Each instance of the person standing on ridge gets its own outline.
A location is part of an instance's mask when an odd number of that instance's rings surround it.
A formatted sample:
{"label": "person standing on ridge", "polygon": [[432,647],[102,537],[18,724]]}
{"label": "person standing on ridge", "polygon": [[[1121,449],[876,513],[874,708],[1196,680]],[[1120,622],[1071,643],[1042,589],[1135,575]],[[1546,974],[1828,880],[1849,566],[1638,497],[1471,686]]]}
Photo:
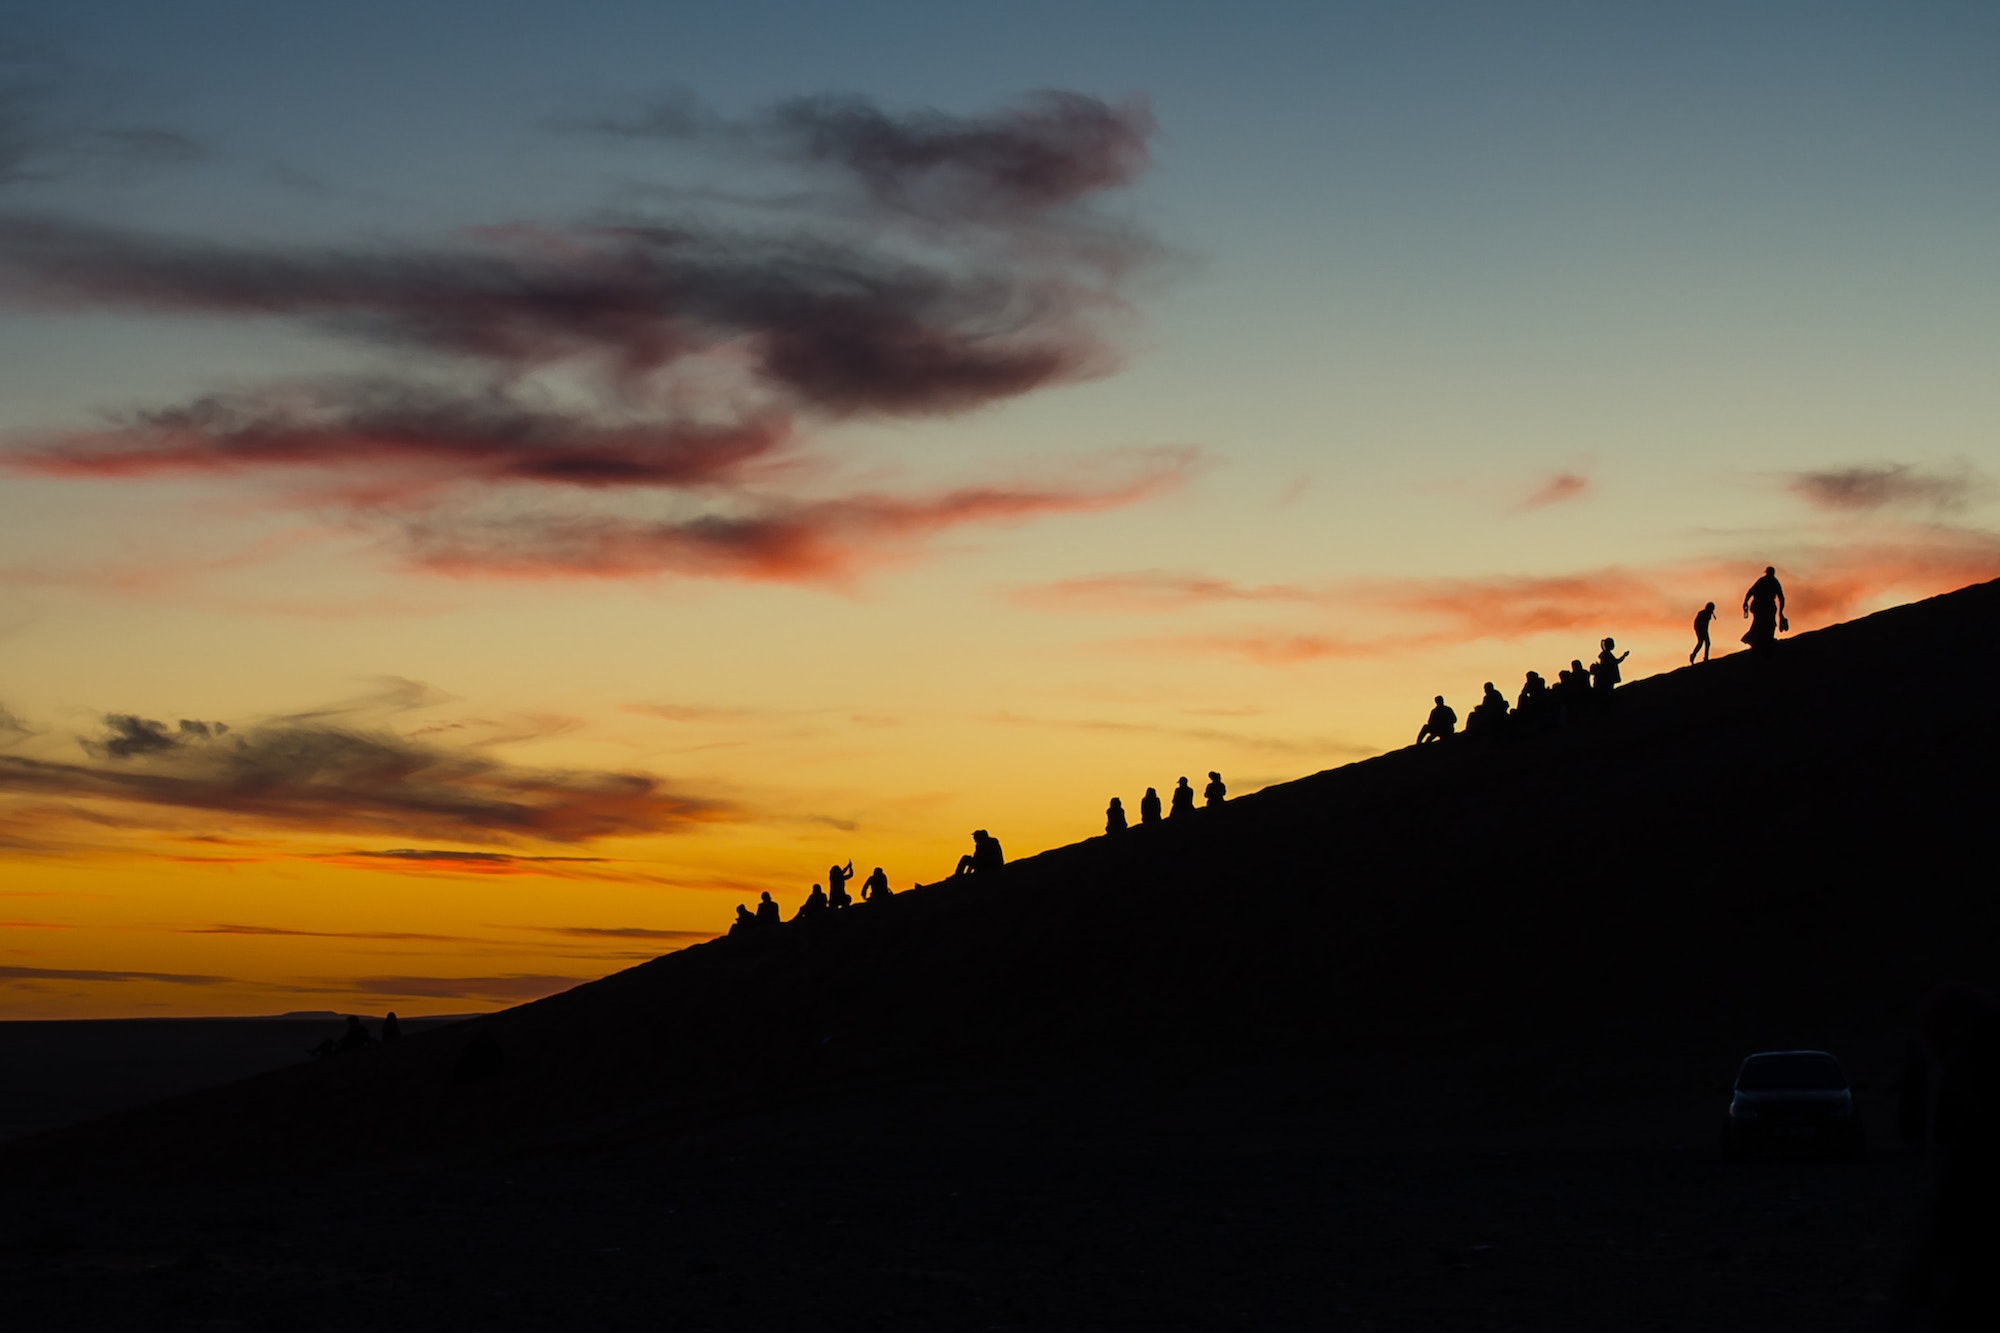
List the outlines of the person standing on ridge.
{"label": "person standing on ridge", "polygon": [[1194,809],[1194,794],[1188,779],[1183,776],[1178,779],[1178,783],[1171,796],[1170,815],[1177,816],[1192,813]]}
{"label": "person standing on ridge", "polygon": [[1163,815],[1161,801],[1155,788],[1147,787],[1141,802],[1141,824],[1159,824]]}
{"label": "person standing on ridge", "polygon": [[1601,695],[1609,695],[1621,681],[1620,664],[1629,657],[1629,650],[1622,654],[1614,654],[1615,640],[1609,636],[1602,640],[1599,657],[1590,669],[1597,692]]}
{"label": "person standing on ridge", "polygon": [[1226,797],[1226,787],[1221,778],[1219,772],[1212,771],[1208,773],[1209,781],[1204,790],[1204,804],[1210,808],[1222,805]]}
{"label": "person standing on ridge", "polygon": [[1435,696],[1433,709],[1417,735],[1417,745],[1429,741],[1441,741],[1453,734],[1458,721],[1456,713],[1447,705],[1443,696]]}
{"label": "person standing on ridge", "polygon": [[1109,835],[1120,833],[1127,829],[1127,818],[1120,798],[1114,796],[1110,801],[1106,814],[1105,833]]}
{"label": "person standing on ridge", "polygon": [[1776,633],[1790,629],[1785,614],[1785,594],[1773,567],[1766,567],[1764,574],[1744,594],[1743,615],[1752,620],[1751,628],[1742,636],[1742,641],[1755,649],[1774,644]]}
{"label": "person standing on ridge", "polygon": [[1709,659],[1710,641],[1710,625],[1716,613],[1715,605],[1711,600],[1693,619],[1693,628],[1696,638],[1695,645],[1689,655],[1689,664],[1693,665],[1698,654],[1705,663]]}

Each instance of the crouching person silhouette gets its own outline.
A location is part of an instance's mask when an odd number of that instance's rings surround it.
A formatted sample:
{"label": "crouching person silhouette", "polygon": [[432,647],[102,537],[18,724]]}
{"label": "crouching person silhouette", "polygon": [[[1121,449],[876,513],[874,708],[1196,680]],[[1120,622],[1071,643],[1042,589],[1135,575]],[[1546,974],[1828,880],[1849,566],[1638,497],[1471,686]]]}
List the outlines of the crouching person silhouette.
{"label": "crouching person silhouette", "polygon": [[996,872],[1005,864],[1000,842],[984,829],[973,831],[974,849],[972,853],[962,856],[955,872],[955,878],[971,874],[986,876]]}
{"label": "crouching person silhouette", "polygon": [[877,866],[863,883],[861,893],[861,901],[865,903],[880,899],[886,899],[892,895],[886,874],[882,867]]}
{"label": "crouching person silhouette", "polygon": [[1456,713],[1447,705],[1443,696],[1434,696],[1434,707],[1418,733],[1416,743],[1421,744],[1431,741],[1441,741],[1454,734],[1458,720]]}

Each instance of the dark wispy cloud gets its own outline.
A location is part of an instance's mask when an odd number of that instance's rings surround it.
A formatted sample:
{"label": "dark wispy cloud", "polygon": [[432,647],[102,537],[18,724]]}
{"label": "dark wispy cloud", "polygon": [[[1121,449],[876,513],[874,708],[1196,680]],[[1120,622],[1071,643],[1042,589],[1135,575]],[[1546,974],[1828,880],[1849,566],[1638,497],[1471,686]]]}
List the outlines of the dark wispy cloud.
{"label": "dark wispy cloud", "polygon": [[0,981],[56,981],[118,983],[144,981],[193,986],[210,986],[229,983],[231,978],[205,975],[141,971],[70,969],[60,969],[14,966],[0,966]]}
{"label": "dark wispy cloud", "polygon": [[701,942],[715,937],[716,931],[677,930],[630,927],[539,926],[529,928],[541,932],[579,938],[636,939],[683,943]]}
{"label": "dark wispy cloud", "polygon": [[410,932],[376,931],[323,931],[229,923],[184,928],[178,933],[260,937],[290,937],[345,939],[378,942],[478,943],[474,937]]}
{"label": "dark wispy cloud", "polygon": [[319,989],[324,991],[393,998],[444,999],[507,1003],[524,1003],[566,990],[593,978],[559,975],[518,973],[493,976],[443,977],[407,975],[379,975],[348,978],[328,978]]}
{"label": "dark wispy cloud", "polygon": [[1522,509],[1534,509],[1583,498],[1591,490],[1591,482],[1587,476],[1573,471],[1561,471],[1547,478],[1522,502]]}
{"label": "dark wispy cloud", "polygon": [[51,182],[76,177],[117,177],[146,167],[197,164],[213,156],[213,149],[181,132],[157,125],[109,124],[81,109],[74,95],[79,81],[89,81],[80,70],[46,54],[37,59],[18,49],[0,49],[0,186]]}
{"label": "dark wispy cloud", "polygon": [[626,139],[703,142],[831,169],[853,178],[879,205],[933,219],[988,220],[1048,212],[1093,194],[1130,183],[1147,167],[1154,120],[1143,98],[1115,103],[1062,90],[1037,93],[1015,107],[980,115],[961,115],[932,110],[895,116],[858,97],[819,96],[791,99],[746,118],[723,117],[686,90],[673,90],[630,112],[589,118],[578,127]]}
{"label": "dark wispy cloud", "polygon": [[1907,464],[1887,464],[1798,472],[1786,478],[1786,488],[1816,507],[1835,511],[1868,512],[1901,508],[1915,508],[1943,512],[1957,511],[1989,492],[1990,483],[1967,464],[1947,469],[1927,469]]}
{"label": "dark wispy cloud", "polygon": [[[950,528],[1136,503],[1158,486],[1020,488],[993,482],[901,495],[853,491],[814,453],[814,426],[855,418],[948,416],[1114,369],[1128,278],[1157,248],[1135,229],[1097,215],[1094,204],[1144,171],[1153,124],[1144,106],[1051,92],[985,115],[885,111],[857,98],[801,98],[733,122],[681,103],[591,122],[599,134],[724,142],[806,174],[805,203],[780,225],[748,230],[695,217],[469,229],[448,242],[311,247],[210,241],[51,216],[0,215],[0,301],[43,311],[125,311],[300,323],[400,355],[402,377],[255,386],[110,416],[96,427],[41,432],[0,444],[0,467],[107,481],[190,474],[308,479],[282,502],[341,510],[427,567],[456,573],[634,575],[820,580],[907,555]],[[558,405],[534,376],[556,369],[570,386]],[[921,217],[921,234],[886,224]]]}
{"label": "dark wispy cloud", "polygon": [[48,436],[12,455],[13,467],[53,475],[117,477],[178,473],[232,473],[310,468],[343,475],[372,502],[411,497],[460,483],[522,482],[588,488],[640,487],[693,488],[738,480],[753,461],[783,449],[791,431],[787,420],[776,416],[714,424],[686,420],[615,423],[569,412],[526,408],[499,392],[470,397],[380,380],[356,380],[206,397],[180,407],[138,413],[109,428]]}
{"label": "dark wispy cloud", "polygon": [[[94,764],[0,754],[0,793],[221,815],[275,826],[337,832],[411,835],[477,843],[541,840],[571,843],[618,835],[671,833],[732,816],[726,804],[681,792],[651,774],[528,768],[503,762],[477,747],[414,739],[380,727],[343,726],[316,720],[284,719],[234,729],[190,720],[175,724],[116,713],[104,718],[105,734],[79,741]],[[472,854],[453,853],[459,864],[494,865]]]}

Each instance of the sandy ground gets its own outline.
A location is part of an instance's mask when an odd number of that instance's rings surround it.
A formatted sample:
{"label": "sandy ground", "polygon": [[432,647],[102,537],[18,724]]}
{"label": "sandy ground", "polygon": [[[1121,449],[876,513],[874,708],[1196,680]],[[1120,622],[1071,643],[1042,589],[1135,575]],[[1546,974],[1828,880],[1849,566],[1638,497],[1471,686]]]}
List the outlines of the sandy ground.
{"label": "sandy ground", "polygon": [[1886,1102],[1866,1099],[1877,1148],[1861,1160],[1726,1164],[1713,1147],[1714,1107],[1706,1094],[1509,1126],[1445,1125],[1387,1097],[1344,1098],[1325,1084],[1246,1071],[1239,1081],[1190,1089],[1120,1077],[1115,1086],[951,1087],[821,1100],[703,1130],[445,1166],[295,1176],[230,1186],[120,1187],[116,1181],[1,1195],[0,1281],[22,1329],[852,1329],[1221,1328],[1546,1329],[1873,1328],[1906,1326],[1887,1302],[1925,1200],[1926,1155],[1890,1143]]}

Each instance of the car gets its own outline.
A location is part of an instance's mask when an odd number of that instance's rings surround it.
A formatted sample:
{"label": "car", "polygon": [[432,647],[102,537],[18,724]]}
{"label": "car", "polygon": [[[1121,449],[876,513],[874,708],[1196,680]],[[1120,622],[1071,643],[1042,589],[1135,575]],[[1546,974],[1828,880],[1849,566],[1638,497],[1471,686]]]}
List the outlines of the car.
{"label": "car", "polygon": [[1722,1151],[1732,1159],[1774,1153],[1810,1153],[1850,1157],[1860,1154],[1864,1134],[1847,1075],[1836,1058],[1825,1051],[1789,1050],[1754,1053],[1743,1060],[1733,1085],[1722,1135]]}

